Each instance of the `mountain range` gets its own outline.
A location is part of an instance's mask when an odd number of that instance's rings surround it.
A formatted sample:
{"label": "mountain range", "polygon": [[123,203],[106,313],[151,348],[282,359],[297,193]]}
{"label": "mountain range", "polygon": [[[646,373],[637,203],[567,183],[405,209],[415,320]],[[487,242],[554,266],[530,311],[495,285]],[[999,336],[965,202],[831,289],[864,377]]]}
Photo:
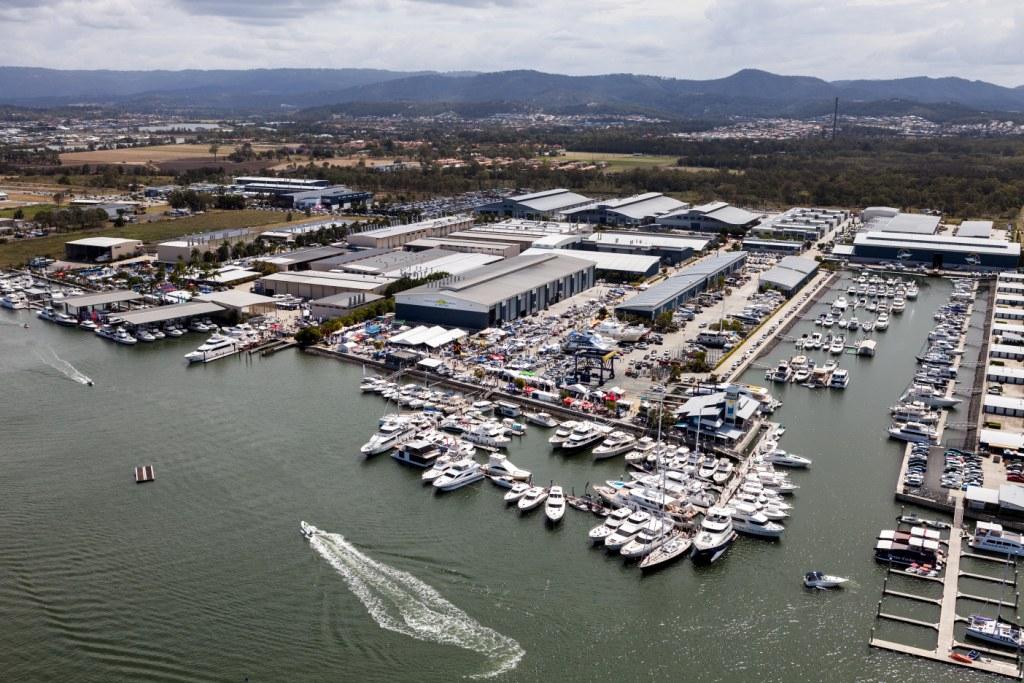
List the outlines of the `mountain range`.
{"label": "mountain range", "polygon": [[394,112],[397,104],[413,107],[449,105],[456,109],[481,105],[488,111],[511,111],[647,113],[670,118],[707,118],[733,116],[815,115],[831,112],[835,97],[840,98],[844,111],[861,109],[877,114],[923,111],[963,117],[982,112],[1024,112],[1024,86],[1013,88],[967,79],[918,77],[897,79],[828,81],[813,77],[780,75],[749,68],[720,79],[694,80],[627,74],[573,76],[524,70],[483,73],[402,72],[370,69],[276,69],[152,71],[58,70],[26,67],[0,67],[0,105],[47,107],[89,104],[136,110],[200,110],[209,112],[280,111],[282,107],[314,110],[357,108],[364,113],[379,109]]}

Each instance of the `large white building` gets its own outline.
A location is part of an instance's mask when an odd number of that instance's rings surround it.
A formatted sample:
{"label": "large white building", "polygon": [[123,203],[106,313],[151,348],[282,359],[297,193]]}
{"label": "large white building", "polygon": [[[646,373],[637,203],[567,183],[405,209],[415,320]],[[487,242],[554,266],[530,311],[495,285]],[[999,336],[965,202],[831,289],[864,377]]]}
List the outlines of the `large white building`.
{"label": "large white building", "polygon": [[477,209],[477,213],[485,215],[537,220],[560,218],[563,213],[571,209],[591,203],[592,199],[565,189],[561,188],[508,197],[499,202],[488,204]]}
{"label": "large white building", "polygon": [[626,226],[637,226],[653,223],[666,214],[683,209],[688,208],[689,204],[657,192],[650,192],[623,198],[605,200],[594,202],[562,213],[566,219],[572,222],[601,225]]}

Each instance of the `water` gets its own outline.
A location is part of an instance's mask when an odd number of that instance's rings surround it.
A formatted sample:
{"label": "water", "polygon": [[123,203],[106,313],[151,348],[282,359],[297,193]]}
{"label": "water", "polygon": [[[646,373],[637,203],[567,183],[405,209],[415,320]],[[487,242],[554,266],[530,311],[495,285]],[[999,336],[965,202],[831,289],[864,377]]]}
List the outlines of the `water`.
{"label": "water", "polygon": [[[814,459],[813,469],[792,476],[801,486],[784,539],[779,544],[743,538],[715,566],[697,569],[687,559],[650,577],[588,545],[585,531],[598,520],[571,510],[558,528],[546,529],[541,511],[522,516],[502,504],[501,491],[486,482],[448,494],[436,494],[385,455],[366,462],[354,455],[385,408],[382,400],[357,394],[359,368],[291,351],[253,362],[238,357],[187,369],[182,356],[201,341],[197,335],[128,348],[108,343],[80,331],[41,323],[0,325],[0,413],[4,437],[0,458],[0,667],[7,681],[151,681],[446,681],[494,674],[497,681],[597,680],[820,681],[824,664],[836,681],[983,680],[976,674],[867,648],[883,572],[871,559],[872,538],[900,512],[892,497],[901,448],[885,439],[887,410],[909,379],[935,307],[947,299],[948,284],[934,280],[884,334],[875,359],[841,356],[853,379],[845,392],[774,387],[786,404],[774,416],[789,427],[781,446]],[[534,472],[535,479],[575,489],[621,475],[621,464],[550,453],[544,430],[532,429],[510,452],[513,462]],[[799,577],[813,567],[851,576],[855,585],[840,593],[806,592]],[[881,625],[878,635],[928,645],[935,636],[911,627]],[[85,387],[43,361],[48,348],[96,386]],[[331,533],[315,548],[297,532],[302,518]],[[132,466],[154,464],[156,483],[134,485]],[[31,320],[29,312],[0,311],[4,323]],[[772,351],[765,363],[794,354],[791,345]],[[744,379],[763,384],[763,371],[751,370]]]}

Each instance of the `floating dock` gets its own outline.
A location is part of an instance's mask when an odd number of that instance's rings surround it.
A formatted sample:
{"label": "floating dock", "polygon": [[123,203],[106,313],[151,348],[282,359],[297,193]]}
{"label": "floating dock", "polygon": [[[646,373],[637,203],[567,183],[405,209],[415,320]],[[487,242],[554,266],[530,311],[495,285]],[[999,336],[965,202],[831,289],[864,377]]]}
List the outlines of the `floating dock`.
{"label": "floating dock", "polygon": [[155,473],[152,465],[143,465],[134,467],[134,474],[136,483],[138,484],[151,482],[155,480]]}

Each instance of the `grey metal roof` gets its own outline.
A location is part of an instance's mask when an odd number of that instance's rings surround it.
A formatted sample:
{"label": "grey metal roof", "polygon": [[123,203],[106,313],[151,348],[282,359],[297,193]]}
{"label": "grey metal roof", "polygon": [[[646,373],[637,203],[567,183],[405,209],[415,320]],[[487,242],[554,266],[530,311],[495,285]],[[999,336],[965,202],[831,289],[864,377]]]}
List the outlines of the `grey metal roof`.
{"label": "grey metal roof", "polygon": [[597,270],[606,270],[635,273],[641,275],[660,265],[660,257],[606,252],[565,249],[557,249],[531,248],[523,252],[524,256],[540,255],[553,253],[572,257],[593,262]]}
{"label": "grey metal roof", "polygon": [[746,258],[748,252],[738,251],[712,255],[686,267],[681,273],[662,281],[625,301],[615,308],[653,310],[699,286],[709,278],[713,277],[738,261]]}
{"label": "grey metal roof", "polygon": [[920,234],[935,234],[941,217],[923,214],[899,213],[891,217],[879,217],[868,222],[868,229],[875,231]]}
{"label": "grey metal roof", "polygon": [[807,274],[816,271],[819,267],[817,262],[813,259],[794,256],[787,256],[780,260],[775,266]]}
{"label": "grey metal roof", "polygon": [[146,325],[200,315],[206,315],[223,312],[224,308],[212,302],[190,302],[186,303],[163,306],[125,313],[118,316],[127,323],[133,325]]}
{"label": "grey metal roof", "polygon": [[960,225],[957,231],[957,236],[961,237],[990,238],[993,228],[993,221],[983,220],[973,220],[971,221],[963,221]]}
{"label": "grey metal roof", "polygon": [[630,232],[619,233],[611,232],[597,232],[583,238],[588,242],[598,244],[630,247],[674,249],[682,249],[689,248],[699,252],[705,250],[712,240],[708,238],[698,237],[683,237],[669,234]]}
{"label": "grey metal roof", "polygon": [[335,256],[345,253],[345,250],[340,248],[327,246],[300,250],[284,253],[267,258],[262,258],[258,259],[266,262],[278,264],[288,264],[305,263]]}
{"label": "grey metal roof", "polygon": [[105,248],[129,243],[141,243],[141,240],[112,237],[88,237],[69,241],[65,244],[70,244],[78,246],[88,246]]}
{"label": "grey metal roof", "polygon": [[[372,250],[374,253],[364,254],[364,258],[353,259],[347,254],[344,261],[339,262],[332,259],[317,264],[317,270],[330,270],[335,269],[353,272],[375,274],[380,274],[390,271],[405,269],[450,255],[456,252],[436,248],[418,252],[404,251]],[[326,268],[321,264],[327,264]]]}
{"label": "grey metal roof", "polygon": [[545,212],[557,211],[590,202],[589,198],[570,191],[566,189],[555,189],[546,191],[511,197],[507,200],[536,211]]}
{"label": "grey metal roof", "polygon": [[895,234],[888,232],[870,231],[857,234],[854,240],[854,246],[875,246],[945,252],[971,253],[1014,256],[1020,257],[1020,243],[989,239],[958,237],[945,235],[923,234]]}
{"label": "grey metal roof", "polygon": [[434,292],[448,292],[449,296],[489,306],[567,276],[594,267],[592,262],[551,253],[540,256],[519,256],[467,272],[463,277],[450,278],[411,289],[396,295],[396,300],[400,300],[406,296]]}
{"label": "grey metal roof", "polygon": [[64,305],[72,308],[76,308],[105,305],[120,302],[141,300],[143,295],[130,290],[116,290],[112,291],[68,297],[63,300]]}

